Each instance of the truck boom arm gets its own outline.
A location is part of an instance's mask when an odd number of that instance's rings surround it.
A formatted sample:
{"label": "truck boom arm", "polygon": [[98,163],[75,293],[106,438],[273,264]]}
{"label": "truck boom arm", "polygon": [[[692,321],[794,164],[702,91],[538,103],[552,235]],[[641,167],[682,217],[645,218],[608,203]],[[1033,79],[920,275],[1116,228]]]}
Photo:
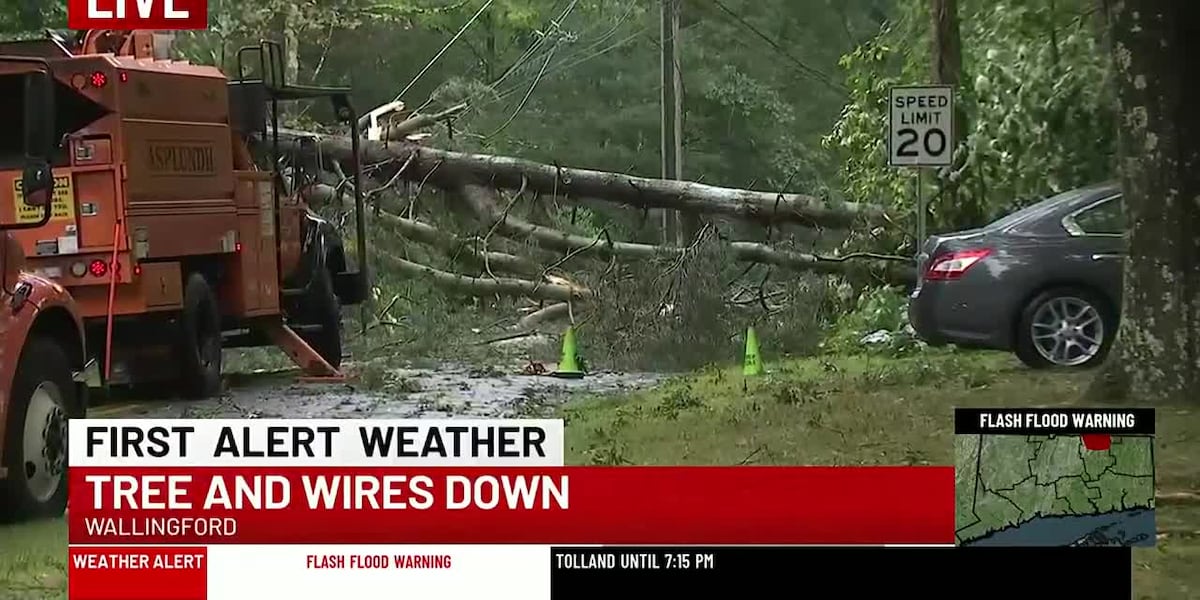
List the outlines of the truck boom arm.
{"label": "truck boom arm", "polygon": [[109,53],[121,56],[128,56],[141,59],[151,59],[155,58],[154,32],[150,30],[119,30],[98,29],[85,31],[72,51],[76,55]]}

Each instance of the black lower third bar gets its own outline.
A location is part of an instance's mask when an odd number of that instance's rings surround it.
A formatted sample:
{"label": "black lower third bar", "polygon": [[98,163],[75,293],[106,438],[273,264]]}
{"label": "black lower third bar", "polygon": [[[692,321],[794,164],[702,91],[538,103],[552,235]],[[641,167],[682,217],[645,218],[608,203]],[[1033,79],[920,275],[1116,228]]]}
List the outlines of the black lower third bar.
{"label": "black lower third bar", "polygon": [[714,598],[740,594],[760,598],[795,596],[800,591],[816,597],[857,598],[864,594],[887,594],[879,597],[897,597],[903,592],[914,592],[928,598],[972,598],[977,597],[1048,598],[1058,594],[1082,594],[1091,600],[1131,598],[1131,555],[1128,547],[1076,548],[1065,547],[1014,548],[784,547],[752,546],[722,547],[682,547],[648,547],[552,548],[551,598],[563,600],[598,597],[626,600],[633,598]]}

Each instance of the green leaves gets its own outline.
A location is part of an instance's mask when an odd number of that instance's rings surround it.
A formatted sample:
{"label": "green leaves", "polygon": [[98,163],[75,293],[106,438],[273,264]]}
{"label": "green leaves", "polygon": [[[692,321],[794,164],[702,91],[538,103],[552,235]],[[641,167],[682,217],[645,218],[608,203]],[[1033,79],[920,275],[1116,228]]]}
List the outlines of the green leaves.
{"label": "green leaves", "polygon": [[[933,201],[931,230],[978,226],[973,208],[980,205],[985,219],[1000,215],[1055,192],[1112,177],[1115,125],[1106,56],[1086,18],[1092,3],[1086,0],[1059,0],[1054,3],[1030,3],[1019,0],[999,0],[987,3],[959,3],[964,67],[957,98],[968,124],[958,151],[966,160],[958,178],[962,207]],[[841,158],[840,182],[848,199],[889,204],[901,215],[912,215],[916,194],[913,172],[887,167],[885,153],[887,118],[885,103],[889,86],[928,81],[929,20],[927,2],[905,0],[901,14],[874,39],[845,55],[840,62],[851,96],[836,125],[824,140],[825,147]],[[904,246],[904,229],[912,230],[912,217],[887,239],[896,248]],[[926,192],[931,198],[937,192],[932,186]]]}

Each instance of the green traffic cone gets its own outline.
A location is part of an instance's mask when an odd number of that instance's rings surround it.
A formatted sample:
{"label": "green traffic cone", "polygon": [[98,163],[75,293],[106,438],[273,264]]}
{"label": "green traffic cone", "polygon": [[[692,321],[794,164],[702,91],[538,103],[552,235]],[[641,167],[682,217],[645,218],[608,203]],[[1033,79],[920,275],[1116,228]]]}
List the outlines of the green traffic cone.
{"label": "green traffic cone", "polygon": [[761,375],[764,371],[759,350],[759,345],[754,327],[749,327],[746,334],[746,342],[743,369],[743,375],[748,377]]}
{"label": "green traffic cone", "polygon": [[576,339],[573,327],[568,327],[563,338],[562,351],[561,358],[556,369],[551,375],[555,377],[573,379],[584,378],[584,373],[580,366],[577,354]]}

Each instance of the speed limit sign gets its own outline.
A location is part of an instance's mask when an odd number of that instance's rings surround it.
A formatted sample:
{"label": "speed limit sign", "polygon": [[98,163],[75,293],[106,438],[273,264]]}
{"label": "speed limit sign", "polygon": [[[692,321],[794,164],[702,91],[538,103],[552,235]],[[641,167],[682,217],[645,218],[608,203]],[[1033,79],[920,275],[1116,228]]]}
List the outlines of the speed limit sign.
{"label": "speed limit sign", "polygon": [[890,166],[938,167],[951,165],[954,151],[953,120],[953,88],[949,86],[903,86],[891,88],[889,100],[889,136],[888,145]]}

